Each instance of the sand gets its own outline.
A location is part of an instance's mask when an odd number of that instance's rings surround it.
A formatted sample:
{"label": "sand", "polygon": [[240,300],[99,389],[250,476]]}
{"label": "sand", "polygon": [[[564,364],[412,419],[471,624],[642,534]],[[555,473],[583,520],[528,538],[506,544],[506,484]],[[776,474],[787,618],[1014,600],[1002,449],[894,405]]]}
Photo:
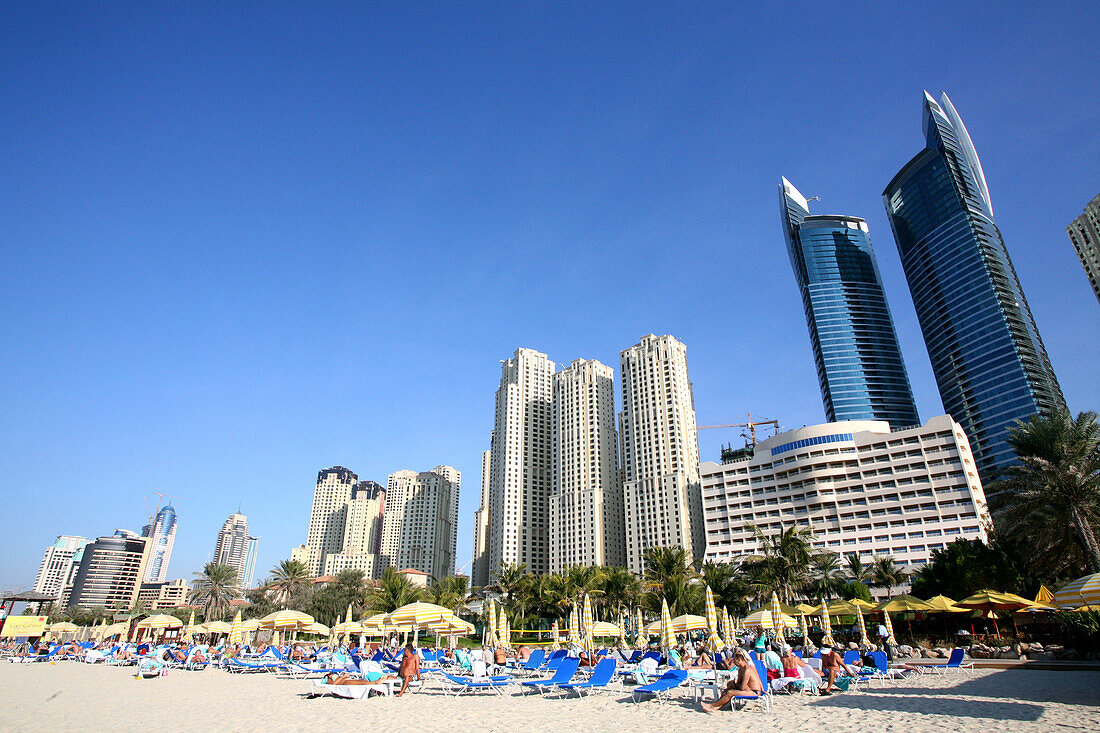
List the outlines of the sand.
{"label": "sand", "polygon": [[334,730],[401,731],[473,731],[509,733],[561,730],[667,733],[691,731],[815,731],[827,726],[833,730],[918,733],[945,733],[949,731],[1100,731],[1100,672],[985,670],[939,677],[928,675],[828,697],[776,696],[771,715],[755,704],[746,710],[708,715],[699,711],[688,687],[669,703],[631,703],[629,693],[611,693],[583,699],[515,695],[501,699],[490,692],[456,698],[444,695],[436,685],[404,698],[372,697],[366,700],[306,699],[306,681],[279,679],[269,674],[233,675],[214,669],[198,672],[172,671],[166,677],[136,681],[130,669],[71,663],[17,665],[0,661],[0,730],[194,731],[211,727],[231,731]]}

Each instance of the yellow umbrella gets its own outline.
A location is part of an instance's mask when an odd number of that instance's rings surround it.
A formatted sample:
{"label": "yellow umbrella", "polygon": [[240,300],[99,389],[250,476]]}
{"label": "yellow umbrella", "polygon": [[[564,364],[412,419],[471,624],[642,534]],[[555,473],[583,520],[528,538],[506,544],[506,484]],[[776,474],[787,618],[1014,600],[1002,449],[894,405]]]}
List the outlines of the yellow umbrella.
{"label": "yellow umbrella", "polygon": [[719,632],[718,617],[712,591],[708,584],[705,591],[705,610],[706,622],[709,633],[708,640],[708,645],[712,653],[716,653],[722,648],[722,642],[719,636]]}
{"label": "yellow umbrella", "polygon": [[184,625],[178,618],[164,614],[159,614],[145,618],[138,623],[136,628],[160,629],[179,628]]}
{"label": "yellow umbrella", "polygon": [[231,632],[231,625],[223,621],[212,621],[203,624],[199,627],[208,633],[223,633],[227,634]]}
{"label": "yellow umbrella", "polygon": [[636,645],[642,644],[646,634],[643,613],[641,607],[637,606],[635,613],[635,641]]}
{"label": "yellow umbrella", "polygon": [[[956,602],[956,606],[988,612],[994,623],[995,632],[999,637],[999,629],[994,611],[1003,610],[1012,611],[1035,606],[1033,602],[1013,594],[1000,592],[988,589],[983,589],[963,600]],[[1015,618],[1012,622],[1015,626]]]}
{"label": "yellow umbrella", "polygon": [[[707,623],[705,618],[701,616],[685,614],[671,619],[670,623],[673,634],[679,634],[686,633],[690,631],[707,630]],[[658,621],[651,624],[647,629],[648,633],[657,634],[661,633],[661,622]]]}
{"label": "yellow umbrella", "polygon": [[495,647],[497,644],[497,639],[496,626],[497,622],[495,605],[492,599],[487,599],[484,611],[488,621],[487,634],[485,644],[490,647]]}
{"label": "yellow umbrella", "polygon": [[499,630],[500,644],[505,647],[510,646],[510,628],[505,609],[502,604],[499,610]]}
{"label": "yellow umbrella", "polygon": [[777,593],[773,591],[771,605],[772,624],[775,631],[775,636],[774,640],[776,644],[782,646],[785,642],[782,630],[784,623],[783,619],[784,615],[781,609]]}
{"label": "yellow umbrella", "polygon": [[1038,603],[1046,605],[1053,605],[1054,595],[1043,583],[1041,585],[1034,600]]}
{"label": "yellow umbrella", "polygon": [[925,611],[929,610],[928,604],[915,596],[903,594],[883,602],[874,608],[876,610],[886,612],[896,612]]}
{"label": "yellow umbrella", "polygon": [[802,615],[811,614],[816,614],[818,607],[803,603],[799,603],[794,606],[798,613]]}
{"label": "yellow umbrella", "polygon": [[799,627],[804,644],[809,638],[808,630],[806,622],[806,618],[805,614],[800,614],[798,618],[799,620]]}
{"label": "yellow umbrella", "polygon": [[954,600],[942,595],[938,595],[924,602],[925,606],[924,610],[928,612],[942,612],[957,613],[970,612],[971,609],[959,607]]}
{"label": "yellow umbrella", "polygon": [[105,617],[100,624],[96,627],[95,634],[95,638],[98,640],[102,640],[105,630],[107,626]]}
{"label": "yellow umbrella", "polygon": [[262,618],[259,624],[260,628],[279,630],[300,630],[305,628],[314,623],[314,618],[311,616],[302,612],[291,610],[285,610],[272,613]]}
{"label": "yellow umbrella", "polygon": [[862,609],[857,605],[857,622],[860,634],[861,643],[865,644],[869,643],[863,616]]}
{"label": "yellow umbrella", "polygon": [[190,614],[189,619],[185,627],[181,637],[181,641],[186,644],[190,644],[192,641],[193,631],[195,619],[195,614],[193,609]]}
{"label": "yellow umbrella", "polygon": [[277,629],[273,631],[272,638],[272,643],[271,641],[272,646],[279,647],[281,639],[280,637],[280,633]]}
{"label": "yellow umbrella", "polygon": [[727,609],[724,609],[724,613],[726,621],[726,625],[729,635],[726,640],[729,647],[735,647],[737,642],[738,622],[734,621]]}
{"label": "yellow umbrella", "polygon": [[[342,617],[338,616],[337,623],[331,627],[328,642],[329,647],[335,647],[340,640],[340,636],[342,635],[342,628],[343,624]],[[349,622],[351,619],[350,614],[348,618]]]}
{"label": "yellow umbrella", "polygon": [[592,631],[593,619],[591,600],[589,595],[585,594],[582,613],[582,620],[583,642],[586,649],[591,653],[594,649],[594,643]]}
{"label": "yellow umbrella", "polygon": [[858,598],[848,599],[847,603],[867,611],[876,609],[877,604]]}
{"label": "yellow umbrella", "polygon": [[241,631],[250,633],[257,631],[260,627],[260,619],[253,618],[242,622]]}
{"label": "yellow umbrella", "polygon": [[417,602],[402,606],[388,615],[387,622],[394,626],[425,627],[431,624],[454,617],[453,611],[444,607],[433,604],[421,602]]}
{"label": "yellow umbrella", "polygon": [[623,632],[622,628],[615,624],[608,622],[597,621],[592,624],[592,637],[623,637]]}
{"label": "yellow umbrella", "polygon": [[327,636],[330,632],[330,628],[318,622],[315,622],[301,630],[305,633],[323,636]]}
{"label": "yellow umbrella", "polygon": [[557,650],[559,645],[558,638],[558,625],[557,621],[553,621],[551,625],[551,650]]}
{"label": "yellow umbrella", "polygon": [[835,645],[835,641],[832,637],[831,630],[831,624],[828,607],[824,601],[822,601],[820,615],[821,613],[822,630],[823,628],[824,633],[822,641],[823,645],[827,645],[831,646]]}
{"label": "yellow umbrella", "polygon": [[850,601],[838,600],[828,604],[828,609],[831,615],[855,616],[858,606]]}
{"label": "yellow umbrella", "polygon": [[891,621],[890,616],[888,611],[883,611],[884,619],[884,623],[887,633],[887,638],[883,641],[888,642],[894,640],[894,634]]}
{"label": "yellow umbrella", "polygon": [[243,641],[243,631],[242,612],[238,610],[232,622],[229,637],[229,644],[240,645]]}
{"label": "yellow umbrella", "polygon": [[[750,627],[761,627],[767,629],[776,627],[771,608],[760,608],[750,614],[741,620],[744,625]],[[781,614],[780,619],[780,623],[784,626],[795,627],[797,623],[794,618],[785,614]]]}
{"label": "yellow umbrella", "polygon": [[49,631],[52,633],[69,633],[78,631],[79,627],[72,623],[68,622],[55,622],[49,626]]}
{"label": "yellow umbrella", "polygon": [[573,646],[581,646],[580,631],[580,610],[574,607],[571,611],[569,617],[569,622],[568,643]]}
{"label": "yellow umbrella", "polygon": [[1064,586],[1054,593],[1052,602],[1060,608],[1067,609],[1075,609],[1080,607],[1100,604],[1100,573],[1077,578]]}
{"label": "yellow umbrella", "polygon": [[667,650],[675,646],[676,639],[672,627],[672,619],[666,599],[662,599],[662,604],[660,625],[661,641],[662,646]]}

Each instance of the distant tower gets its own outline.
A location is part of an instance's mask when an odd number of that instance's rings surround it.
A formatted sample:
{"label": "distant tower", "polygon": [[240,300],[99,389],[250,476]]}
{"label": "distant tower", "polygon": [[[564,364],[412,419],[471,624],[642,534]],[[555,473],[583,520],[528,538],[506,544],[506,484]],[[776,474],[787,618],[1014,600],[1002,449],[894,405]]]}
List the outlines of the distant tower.
{"label": "distant tower", "polygon": [[111,610],[125,610],[131,607],[138,597],[151,553],[152,539],[129,532],[124,534],[117,531],[114,535],[101,537],[86,545],[66,603],[67,608],[105,608]]}
{"label": "distant tower", "polygon": [[317,577],[323,571],[326,555],[340,553],[343,545],[348,509],[358,484],[358,475],[340,465],[319,471],[315,489],[306,543],[292,551],[292,559],[304,562],[312,576]]}
{"label": "distant tower", "polygon": [[83,537],[62,535],[57,537],[56,541],[45,550],[33,589],[35,592],[48,594],[59,599],[73,564],[75,557],[89,541]]}
{"label": "distant tower", "polygon": [[166,580],[168,567],[174,543],[177,523],[177,516],[173,507],[169,504],[161,508],[157,513],[152,524],[143,528],[142,536],[150,537],[150,555],[146,570],[145,582],[162,582]]}
{"label": "distant tower", "polygon": [[250,588],[252,582],[258,542],[258,538],[250,535],[246,515],[235,513],[228,517],[218,535],[214,552],[213,561],[218,564],[229,565],[238,571],[238,581],[242,589]]}
{"label": "distant tower", "polygon": [[806,198],[784,177],[779,186],[784,233],[789,255],[802,296],[827,422],[882,419],[897,428],[919,424],[919,417],[864,219],[834,215],[810,216]]}
{"label": "distant tower", "polygon": [[471,570],[471,585],[478,587],[482,587],[489,584],[488,552],[489,518],[489,498],[491,467],[492,463],[491,450],[482,451],[480,494],[480,502],[474,518],[475,530],[473,549],[473,558]]}
{"label": "distant tower", "polygon": [[703,557],[706,545],[703,521],[696,420],[692,388],[688,374],[685,345],[673,337],[648,334],[636,345],[619,353],[623,396],[620,422],[622,474],[625,512],[627,567],[637,574],[644,572],[642,552],[650,546],[685,548],[690,560]]}
{"label": "distant tower", "polygon": [[410,470],[397,471],[389,476],[386,491],[386,507],[382,521],[381,550],[384,564],[398,570],[415,569],[437,580],[455,573],[456,515],[461,479],[460,472],[450,466],[437,466],[430,471],[418,473]]}
{"label": "distant tower", "polygon": [[918,316],[945,411],[962,426],[969,439],[980,476],[986,480],[1017,458],[1008,440],[1008,430],[1017,422],[1066,404],[994,216],[986,178],[968,132],[946,93],[938,102],[925,91],[923,123],[926,147],[904,166],[884,190],[884,201]]}
{"label": "distant tower", "polygon": [[1078,217],[1066,228],[1076,252],[1083,265],[1087,276],[1096,296],[1100,301],[1100,195],[1096,195],[1086,206],[1082,215]]}

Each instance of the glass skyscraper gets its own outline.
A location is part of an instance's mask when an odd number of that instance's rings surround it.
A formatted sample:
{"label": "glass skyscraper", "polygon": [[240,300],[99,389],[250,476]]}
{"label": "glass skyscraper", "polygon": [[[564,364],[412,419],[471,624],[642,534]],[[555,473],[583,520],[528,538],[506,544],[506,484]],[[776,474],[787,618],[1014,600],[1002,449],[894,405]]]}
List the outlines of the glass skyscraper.
{"label": "glass skyscraper", "polygon": [[810,216],[806,199],[786,178],[781,178],[780,193],[785,238],[790,258],[801,292],[826,416],[829,422],[845,420],[885,420],[895,427],[918,426],[919,418],[889,308],[887,304],[865,221],[856,217],[833,215]]}
{"label": "glass skyscraper", "polygon": [[1066,404],[994,217],[985,176],[968,132],[945,93],[938,103],[925,91],[924,114],[925,148],[904,166],[885,189],[884,199],[945,410],[966,430],[981,474],[985,479],[1015,459],[1006,432],[1015,422]]}

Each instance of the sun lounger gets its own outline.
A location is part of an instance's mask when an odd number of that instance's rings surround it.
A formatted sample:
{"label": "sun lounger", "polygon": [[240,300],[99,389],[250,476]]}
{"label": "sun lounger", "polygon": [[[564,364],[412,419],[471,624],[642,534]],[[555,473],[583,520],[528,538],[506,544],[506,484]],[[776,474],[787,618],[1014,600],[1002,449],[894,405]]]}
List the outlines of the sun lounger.
{"label": "sun lounger", "polygon": [[534,649],[527,661],[521,664],[514,664],[510,665],[516,672],[525,674],[536,672],[541,666],[545,658],[545,650],[541,649]]}
{"label": "sun lounger", "polygon": [[567,692],[576,691],[579,696],[586,692],[590,694],[594,691],[598,691],[608,689],[609,684],[615,676],[617,664],[616,660],[609,658],[602,660],[597,664],[588,680],[575,682],[571,681],[555,685],[556,688]]}
{"label": "sun lounger", "polygon": [[370,692],[393,697],[394,687],[401,681],[396,679],[388,679],[366,684],[344,685],[327,684],[322,680],[309,680],[309,697],[329,695],[346,699],[362,699],[369,696]]}
{"label": "sun lounger", "polygon": [[523,689],[535,689],[543,692],[547,689],[569,682],[577,672],[580,661],[577,657],[564,657],[552,676],[548,678],[533,680],[523,680],[519,682]]}
{"label": "sun lounger", "polygon": [[632,700],[637,703],[639,693],[654,695],[659,702],[668,700],[671,691],[686,682],[688,675],[686,671],[677,669],[667,670],[659,679],[644,685],[639,685],[632,690]]}
{"label": "sun lounger", "polygon": [[227,672],[244,673],[271,672],[284,668],[285,663],[280,661],[256,662],[251,662],[233,658],[224,660],[224,666]]}
{"label": "sun lounger", "polygon": [[973,662],[964,663],[965,650],[960,647],[956,647],[952,651],[947,664],[926,665],[926,669],[930,671],[934,670],[941,673],[945,674],[949,671],[973,670],[974,666]]}
{"label": "sun lounger", "polygon": [[457,695],[467,692],[471,693],[486,689],[491,690],[499,696],[503,696],[505,691],[511,692],[511,686],[517,683],[511,676],[493,677],[487,677],[479,679],[455,676],[445,671],[440,670],[438,678],[445,692]]}

